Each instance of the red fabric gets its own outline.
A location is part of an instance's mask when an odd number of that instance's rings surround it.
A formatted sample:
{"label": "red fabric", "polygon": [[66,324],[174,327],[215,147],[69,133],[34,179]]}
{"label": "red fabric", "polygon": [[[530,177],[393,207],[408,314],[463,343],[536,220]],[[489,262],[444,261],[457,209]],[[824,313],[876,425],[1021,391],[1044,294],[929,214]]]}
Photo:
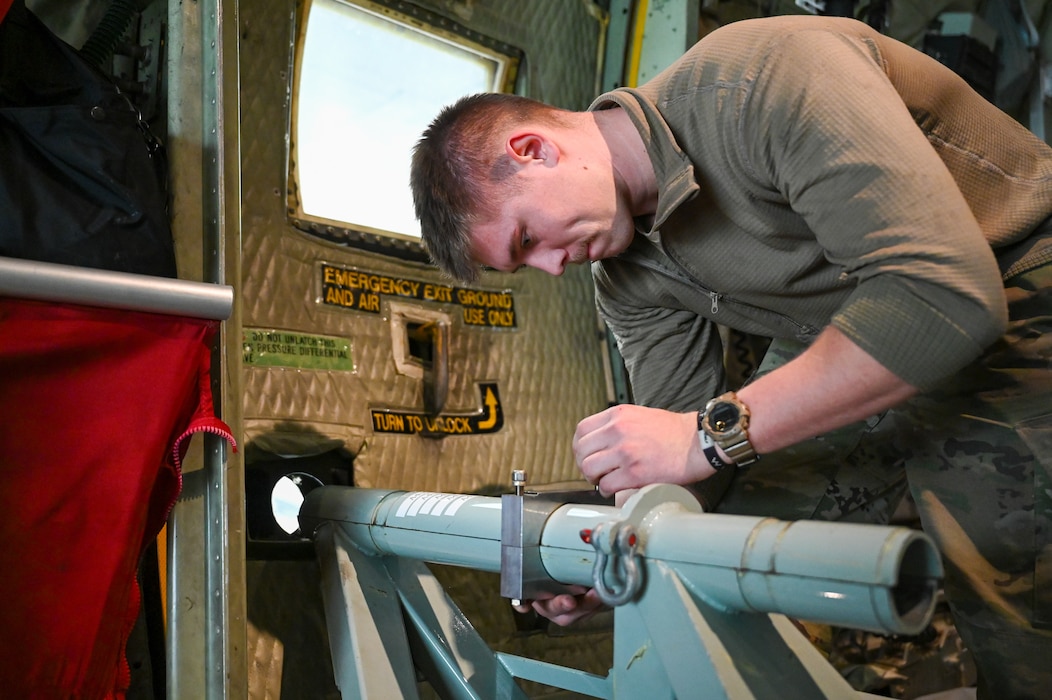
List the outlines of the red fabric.
{"label": "red fabric", "polygon": [[143,547],[158,534],[181,487],[179,464],[191,433],[206,429],[229,437],[229,429],[213,416],[208,379],[211,340],[219,323],[194,319],[0,298],[0,696],[32,698],[89,698],[122,697],[130,679],[123,649],[140,606],[135,576]]}
{"label": "red fabric", "polygon": [[2,22],[7,12],[10,8],[13,3],[13,0],[0,0],[0,22]]}

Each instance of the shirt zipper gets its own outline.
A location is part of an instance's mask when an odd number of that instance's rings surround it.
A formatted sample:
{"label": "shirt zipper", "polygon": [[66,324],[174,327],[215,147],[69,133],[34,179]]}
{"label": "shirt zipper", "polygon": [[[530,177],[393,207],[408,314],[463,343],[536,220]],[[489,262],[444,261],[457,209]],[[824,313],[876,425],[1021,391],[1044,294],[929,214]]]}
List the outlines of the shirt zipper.
{"label": "shirt zipper", "polygon": [[724,294],[710,288],[703,284],[687,271],[684,265],[667,249],[661,248],[665,255],[676,267],[670,269],[644,256],[631,255],[629,259],[633,262],[696,287],[708,296],[711,302],[710,313],[714,316],[718,314],[720,300],[727,301],[742,307],[747,307],[759,310],[774,317],[781,319],[808,336],[815,337],[817,330],[805,324],[801,324],[791,317],[780,312],[760,307],[728,297]]}

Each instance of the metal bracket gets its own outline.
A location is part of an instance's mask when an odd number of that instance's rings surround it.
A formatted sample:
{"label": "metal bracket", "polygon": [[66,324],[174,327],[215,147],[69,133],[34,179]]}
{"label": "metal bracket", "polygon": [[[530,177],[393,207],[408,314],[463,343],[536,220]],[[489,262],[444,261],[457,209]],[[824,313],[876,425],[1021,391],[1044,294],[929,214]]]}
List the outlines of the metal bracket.
{"label": "metal bracket", "polygon": [[515,493],[501,495],[501,532],[500,595],[511,600],[515,606],[523,600],[535,599],[541,592],[562,593],[568,590],[566,586],[551,579],[543,564],[540,551],[542,534],[548,517],[566,503],[525,491],[526,471],[516,470],[511,474]]}

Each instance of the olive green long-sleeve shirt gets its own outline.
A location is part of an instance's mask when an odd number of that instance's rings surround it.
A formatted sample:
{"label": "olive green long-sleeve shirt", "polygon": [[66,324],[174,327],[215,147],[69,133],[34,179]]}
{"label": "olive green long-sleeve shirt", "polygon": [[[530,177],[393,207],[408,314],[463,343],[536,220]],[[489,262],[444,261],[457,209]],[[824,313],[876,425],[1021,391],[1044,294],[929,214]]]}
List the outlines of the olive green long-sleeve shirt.
{"label": "olive green long-sleeve shirt", "polygon": [[900,378],[923,389],[933,386],[976,358],[1003,333],[1007,311],[998,256],[1009,274],[1047,262],[1052,252],[1031,234],[1052,215],[1052,149],[969,88],[956,74],[926,55],[849,19],[794,16],[736,22],[711,33],[668,69],[640,89],[622,88],[598,97],[591,109],[621,107],[630,116],[645,141],[660,187],[654,221],[641,221],[634,242],[623,255],[592,264],[599,308],[618,341],[639,403],[686,411],[720,390],[722,357],[714,322],[750,333],[809,342],[831,323]]}

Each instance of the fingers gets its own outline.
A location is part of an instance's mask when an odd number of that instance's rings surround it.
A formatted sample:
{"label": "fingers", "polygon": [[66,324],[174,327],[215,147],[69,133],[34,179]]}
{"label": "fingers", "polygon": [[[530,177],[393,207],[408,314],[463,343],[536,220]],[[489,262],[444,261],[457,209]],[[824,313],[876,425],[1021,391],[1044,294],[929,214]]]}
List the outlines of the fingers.
{"label": "fingers", "polygon": [[585,594],[589,589],[583,586],[577,585],[566,585],[564,589],[565,593],[556,593],[548,591],[540,591],[535,599],[522,601],[519,605],[513,605],[512,607],[519,612],[529,612],[532,608],[532,603],[549,601],[561,595],[565,595],[576,596]]}
{"label": "fingers", "polygon": [[616,472],[622,459],[619,449],[619,440],[614,423],[616,416],[615,410],[620,407],[614,407],[588,417],[579,422],[575,431],[572,445],[576,461],[583,475],[591,484],[599,485],[604,496],[608,496],[614,492],[609,483],[602,483],[605,477]]}
{"label": "fingers", "polygon": [[574,436],[574,444],[577,444],[579,438],[589,435],[600,429],[608,423],[620,406],[613,406],[600,412],[586,417],[579,422]]}
{"label": "fingers", "polygon": [[576,595],[568,594],[561,594],[545,600],[534,600],[531,608],[540,615],[561,626],[566,626],[587,618],[593,615],[604,607],[594,590],[589,589],[585,592]]}
{"label": "fingers", "polygon": [[702,453],[697,433],[697,414],[693,412],[676,413],[649,407],[621,404],[579,421],[574,437],[574,456],[583,475],[591,483],[597,485],[604,496],[654,483],[692,483],[708,477],[715,473]]}
{"label": "fingers", "polygon": [[570,586],[567,593],[555,595],[551,594],[543,594],[539,598],[532,601],[525,601],[521,604],[512,607],[520,613],[527,613],[533,610],[539,615],[561,626],[566,626],[578,621],[588,618],[605,607],[593,589],[587,589],[581,586]]}

